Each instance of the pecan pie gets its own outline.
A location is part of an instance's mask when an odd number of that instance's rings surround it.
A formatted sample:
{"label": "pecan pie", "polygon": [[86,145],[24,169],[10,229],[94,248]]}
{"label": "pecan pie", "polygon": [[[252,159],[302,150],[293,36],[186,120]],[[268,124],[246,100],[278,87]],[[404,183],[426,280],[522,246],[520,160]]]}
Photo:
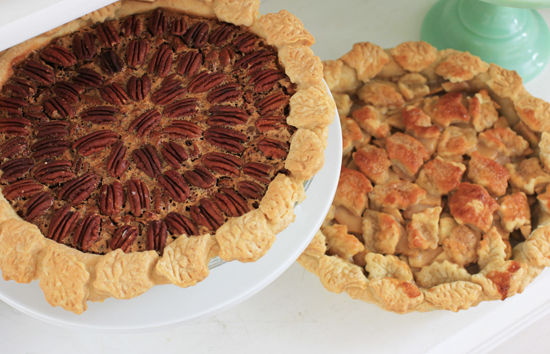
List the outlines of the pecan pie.
{"label": "pecan pie", "polygon": [[315,41],[298,19],[285,11],[260,17],[258,0],[175,1],[161,0],[151,3],[120,1],[8,50],[1,55],[0,134],[0,183],[3,196],[0,201],[0,265],[4,279],[27,283],[37,278],[48,302],[79,314],[86,309],[86,301],[101,301],[110,296],[124,300],[141,294],[156,284],[172,283],[181,287],[191,286],[208,276],[210,258],[217,256],[226,261],[253,262],[265,255],[278,234],[294,220],[294,205],[305,198],[303,183],[322,168],[329,126],[334,116],[335,105],[323,81],[322,64],[309,48]]}
{"label": "pecan pie", "polygon": [[474,306],[483,301],[504,299],[522,291],[550,262],[550,191],[550,104],[527,93],[517,73],[482,61],[469,53],[452,50],[438,51],[426,42],[405,42],[390,50],[367,42],[355,44],[352,50],[337,60],[324,62],[324,76],[335,98],[343,130],[343,166],[335,199],[322,227],[299,259],[300,264],[318,276],[325,288],[335,293],[346,292],[352,297],[397,313],[442,309],[456,311]]}

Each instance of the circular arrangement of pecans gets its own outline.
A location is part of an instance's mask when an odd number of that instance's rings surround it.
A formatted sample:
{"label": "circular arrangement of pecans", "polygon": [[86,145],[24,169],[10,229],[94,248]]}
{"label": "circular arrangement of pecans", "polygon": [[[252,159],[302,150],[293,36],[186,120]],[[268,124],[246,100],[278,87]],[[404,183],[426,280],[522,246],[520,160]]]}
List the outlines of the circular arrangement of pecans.
{"label": "circular arrangement of pecans", "polygon": [[14,74],[4,85],[0,100],[0,180],[3,194],[22,218],[37,225],[46,237],[85,252],[103,254],[119,248],[126,252],[155,250],[161,255],[164,247],[180,234],[197,235],[215,232],[230,217],[237,217],[257,207],[271,180],[279,173],[285,173],[284,163],[294,129],[287,125],[288,105],[295,88],[277,62],[277,51],[260,38],[241,27],[211,19],[197,18],[158,9],[150,13],[136,15],[83,28],[73,34],[56,39],[48,46],[32,54],[14,69]]}

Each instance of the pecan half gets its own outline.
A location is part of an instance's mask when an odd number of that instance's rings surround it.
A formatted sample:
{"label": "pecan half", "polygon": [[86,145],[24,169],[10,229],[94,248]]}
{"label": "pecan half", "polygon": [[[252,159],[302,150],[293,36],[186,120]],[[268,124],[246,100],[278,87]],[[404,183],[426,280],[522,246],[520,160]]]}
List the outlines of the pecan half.
{"label": "pecan half", "polygon": [[63,183],[76,177],[75,173],[72,172],[71,167],[72,165],[70,161],[64,160],[56,160],[51,162],[45,162],[38,166],[34,170],[34,178],[38,180],[39,182],[50,185],[54,184]]}
{"label": "pecan half", "polygon": [[202,163],[208,168],[213,171],[220,173],[221,175],[235,177],[239,176],[240,172],[239,168],[242,167],[243,163],[241,159],[232,155],[221,153],[212,152],[204,155],[202,159]]}
{"label": "pecan half", "polygon": [[233,40],[233,44],[237,49],[243,53],[247,53],[251,52],[255,49],[255,45],[257,40],[257,38],[254,34],[250,33],[246,33],[241,35]]}
{"label": "pecan half", "polygon": [[203,47],[206,43],[208,39],[208,35],[209,27],[207,23],[202,21],[200,22],[196,22],[192,27],[188,29],[183,38],[184,43],[190,47],[199,48]]}
{"label": "pecan half", "polygon": [[0,133],[3,133],[11,135],[20,136],[25,136],[29,134],[29,130],[26,128],[31,125],[31,121],[27,119],[18,117],[9,117],[5,118],[0,118]]}
{"label": "pecan half", "polygon": [[21,67],[21,73],[25,75],[31,79],[35,80],[44,85],[49,86],[55,83],[55,74],[53,68],[46,65],[40,63],[34,60],[27,60]]}
{"label": "pecan half", "polygon": [[65,239],[69,236],[77,225],[77,222],[80,218],[80,213],[71,211],[71,205],[66,205],[56,211],[53,216],[48,229],[47,237],[59,243],[63,243]]}
{"label": "pecan half", "polygon": [[166,106],[163,112],[164,116],[171,118],[177,118],[182,117],[191,116],[195,115],[198,111],[198,98],[189,98],[181,100],[170,103]]}
{"label": "pecan half", "polygon": [[196,223],[196,224],[201,225],[213,231],[217,230],[224,222],[224,217],[222,213],[213,201],[204,198],[199,201],[199,205],[195,205],[190,208],[190,212],[191,216]]}
{"label": "pecan half", "polygon": [[237,184],[237,187],[240,194],[246,198],[251,199],[261,199],[265,192],[265,188],[258,184],[254,182],[250,181],[242,181]]}
{"label": "pecan half", "polygon": [[171,31],[172,35],[176,36],[180,36],[184,34],[186,32],[187,28],[187,23],[185,17],[180,17],[174,19],[171,24]]}
{"label": "pecan half", "polygon": [[147,74],[145,74],[140,78],[133,76],[129,79],[127,84],[127,88],[129,96],[135,101],[140,101],[144,99],[149,93],[151,89],[152,84],[151,80]]}
{"label": "pecan half", "polygon": [[255,162],[247,162],[243,167],[243,173],[250,176],[260,182],[265,184],[269,184],[271,180],[270,177],[271,166]]}
{"label": "pecan half", "polygon": [[213,195],[213,199],[218,207],[229,217],[237,217],[242,215],[246,213],[250,210],[248,205],[246,202],[238,193],[231,189],[224,188],[220,190],[223,193],[216,193]]}
{"label": "pecan half", "polygon": [[130,209],[131,213],[135,216],[141,216],[143,212],[150,208],[150,196],[149,191],[145,183],[141,179],[133,178],[126,183],[128,200],[130,205]]}
{"label": "pecan half", "polygon": [[28,152],[28,147],[26,139],[22,137],[20,137],[9,140],[0,146],[0,158],[10,158],[20,153],[27,154]]}
{"label": "pecan half", "polygon": [[259,118],[256,122],[256,127],[260,133],[264,133],[272,130],[276,130],[284,128],[290,128],[286,123],[286,117],[268,116],[265,117]]}
{"label": "pecan half", "polygon": [[153,36],[160,36],[165,33],[168,25],[168,22],[164,12],[159,9],[156,9],[153,13],[151,17],[149,18],[148,27]]}
{"label": "pecan half", "polygon": [[190,195],[190,191],[189,187],[182,176],[174,170],[168,170],[162,175],[158,177],[158,182],[164,189],[167,195],[177,202],[185,202]]}
{"label": "pecan half", "polygon": [[148,177],[154,178],[160,174],[162,170],[162,164],[156,150],[152,145],[147,144],[141,149],[137,149],[132,152],[132,156],[135,163],[137,167],[145,173]]}
{"label": "pecan half", "polygon": [[37,194],[28,200],[25,204],[23,208],[23,212],[25,220],[29,222],[33,222],[37,218],[43,216],[49,208],[53,205],[54,199],[49,192],[43,192]]}
{"label": "pecan half", "polygon": [[216,71],[218,66],[217,62],[219,57],[219,53],[216,51],[211,51],[206,53],[204,63],[204,67],[208,70],[212,71]]}
{"label": "pecan half", "polygon": [[101,130],[89,134],[78,139],[72,144],[72,148],[77,151],[80,155],[84,156],[88,156],[92,154],[96,153],[104,149],[104,148],[112,145],[119,140],[120,136],[119,134],[113,131],[109,130]]}
{"label": "pecan half", "polygon": [[197,235],[199,232],[197,226],[188,218],[179,213],[175,212],[171,212],[166,215],[165,222],[170,233],[175,236],[179,236],[184,234],[188,236]]}
{"label": "pecan half", "polygon": [[71,79],[76,83],[85,87],[89,87],[96,88],[100,87],[103,83],[103,76],[92,69],[86,68],[80,68],[75,71],[79,74]]}
{"label": "pecan half", "polygon": [[32,157],[36,159],[48,158],[62,155],[70,146],[70,142],[66,140],[55,138],[50,138],[46,139],[40,140],[30,146],[33,152]]}
{"label": "pecan half", "polygon": [[268,90],[272,89],[277,82],[286,76],[285,73],[280,71],[276,69],[267,69],[258,71],[250,77],[248,84],[254,86],[254,90],[256,93],[268,91]]}
{"label": "pecan half", "polygon": [[160,214],[164,212],[168,212],[170,208],[170,201],[168,197],[169,196],[164,195],[160,189],[156,188],[152,190],[153,210],[158,214]]}
{"label": "pecan half", "polygon": [[74,107],[61,97],[54,97],[44,102],[44,109],[48,116],[53,119],[72,118],[76,117],[76,111]]}
{"label": "pecan half", "polygon": [[76,175],[81,175],[87,173],[89,170],[89,163],[85,161],[84,161],[82,157],[77,157],[73,162],[72,166],[73,170]]}
{"label": "pecan half", "polygon": [[117,31],[111,22],[106,22],[97,25],[96,30],[99,39],[106,48],[111,48],[119,44],[121,40]]}
{"label": "pecan half", "polygon": [[99,106],[95,107],[92,107],[81,112],[79,117],[84,121],[88,121],[97,124],[106,124],[114,122],[118,119],[114,116],[117,112],[118,114],[118,109],[108,106]]}
{"label": "pecan half", "polygon": [[183,96],[187,94],[187,90],[181,86],[181,80],[169,80],[163,84],[159,90],[152,94],[151,99],[152,102],[159,105],[166,105]]}
{"label": "pecan half", "polygon": [[0,179],[6,181],[10,183],[22,177],[30,171],[34,167],[34,163],[32,159],[28,158],[20,158],[11,160],[0,165],[0,170],[3,172]]}
{"label": "pecan half", "polygon": [[129,165],[129,161],[125,160],[125,156],[127,149],[122,141],[118,141],[120,142],[115,143],[112,148],[111,153],[107,162],[107,170],[110,176],[117,178],[121,176],[128,167]]}
{"label": "pecan half", "polygon": [[5,111],[5,112],[19,116],[23,115],[22,114],[21,108],[27,106],[28,106],[28,104],[25,100],[18,98],[11,98],[3,97],[1,98],[0,99],[0,111]]}
{"label": "pecan half", "polygon": [[199,147],[195,142],[191,141],[187,141],[185,142],[186,144],[188,149],[189,157],[192,160],[194,160],[201,156],[201,151]]}
{"label": "pecan half", "polygon": [[127,65],[132,68],[136,69],[142,66],[146,62],[148,54],[150,50],[150,42],[145,39],[140,39],[138,40],[132,40],[128,43],[127,50]]}
{"label": "pecan half", "polygon": [[65,121],[52,121],[48,122],[44,122],[38,126],[37,131],[36,138],[39,139],[55,137],[63,137],[69,135],[69,130],[70,123]]}
{"label": "pecan half", "polygon": [[126,17],[126,18],[123,22],[121,28],[123,33],[125,37],[128,37],[132,35],[137,37],[140,36],[141,32],[141,22],[139,18],[135,15],[133,15]]}
{"label": "pecan half", "polygon": [[107,102],[114,105],[125,105],[129,98],[127,94],[124,90],[121,85],[115,82],[115,83],[103,87],[99,90],[102,98]]}
{"label": "pecan half", "polygon": [[147,135],[155,126],[159,124],[162,116],[160,112],[155,109],[153,109],[144,113],[137,118],[133,120],[133,121],[128,128],[128,131],[132,131],[135,130],[138,138],[141,138]]}
{"label": "pecan half", "polygon": [[249,70],[254,71],[259,68],[270,62],[274,62],[276,58],[276,53],[264,49],[260,50],[257,50],[242,57],[234,63],[236,67]]}
{"label": "pecan half", "polygon": [[232,46],[227,46],[221,49],[219,56],[219,62],[221,67],[224,68],[230,65],[232,61],[235,57],[235,53],[231,47]]}
{"label": "pecan half", "polygon": [[186,76],[190,78],[195,76],[201,68],[203,60],[203,56],[200,52],[196,51],[190,51],[181,54],[178,60],[177,73],[183,76]]}
{"label": "pecan half", "polygon": [[244,109],[236,107],[228,106],[212,106],[209,110],[210,116],[207,120],[207,124],[213,126],[231,126],[235,125],[246,124],[248,120],[248,113]]}
{"label": "pecan half", "polygon": [[165,44],[160,47],[150,60],[148,68],[148,72],[151,73],[157,72],[160,77],[165,77],[170,71],[172,66],[173,60],[173,55],[174,53],[170,45]]}
{"label": "pecan half", "polygon": [[28,106],[23,108],[24,115],[29,118],[40,121],[47,121],[48,119],[47,115],[44,113],[44,109],[43,106],[33,105],[32,106]]}
{"label": "pecan half", "polygon": [[113,235],[113,236],[109,243],[109,247],[113,250],[121,248],[126,254],[130,249],[131,245],[133,244],[137,237],[139,233],[138,229],[128,225],[126,225],[117,229]]}
{"label": "pecan half", "polygon": [[221,46],[232,37],[233,33],[237,30],[235,26],[227,23],[224,23],[212,31],[208,40],[210,43],[216,46]]}
{"label": "pecan half", "polygon": [[147,238],[147,250],[154,250],[158,252],[162,256],[166,244],[167,232],[167,227],[165,223],[161,220],[153,220],[149,225],[146,232]]}
{"label": "pecan half", "polygon": [[84,218],[79,224],[74,234],[73,243],[73,247],[79,248],[84,252],[88,251],[98,239],[100,234],[101,219],[100,216],[94,213],[88,213]]}
{"label": "pecan half", "polygon": [[30,81],[18,78],[11,78],[11,80],[3,86],[3,91],[7,92],[8,94],[11,93],[12,97],[23,98],[28,98],[33,96],[37,91],[36,85],[31,82]]}
{"label": "pecan half", "polygon": [[99,195],[99,205],[101,213],[108,216],[113,216],[119,214],[122,209],[122,206],[124,202],[124,197],[122,185],[119,181],[115,180],[111,185],[103,184],[100,190]]}
{"label": "pecan half", "polygon": [[68,82],[64,80],[63,82],[59,82],[54,86],[53,91],[60,97],[66,101],[71,104],[77,104],[80,98],[80,94],[84,91],[84,88],[77,84]]}
{"label": "pecan half", "polygon": [[208,189],[215,185],[216,179],[207,169],[201,166],[195,166],[195,170],[189,170],[184,173],[184,176],[188,183],[197,187]]}
{"label": "pecan half", "polygon": [[162,130],[169,136],[173,138],[186,139],[191,139],[198,138],[202,136],[202,129],[196,124],[188,121],[182,120],[176,120],[171,122],[173,123]]}
{"label": "pecan half", "polygon": [[97,50],[94,44],[94,35],[88,32],[82,33],[82,38],[78,33],[73,36],[72,46],[73,52],[78,59],[83,61],[90,60],[94,57],[97,52]]}
{"label": "pecan half", "polygon": [[59,199],[68,200],[73,206],[79,204],[88,198],[96,188],[98,186],[100,178],[96,174],[92,173],[87,173],[74,179],[66,184],[59,190],[58,195]]}
{"label": "pecan half", "polygon": [[236,83],[230,83],[218,87],[210,91],[207,97],[208,102],[213,103],[222,103],[235,101],[242,98],[243,93],[240,88],[240,84]]}
{"label": "pecan half", "polygon": [[110,50],[104,50],[100,55],[100,67],[104,73],[111,76],[121,71],[124,67],[124,63],[115,51],[108,49]]}
{"label": "pecan half", "polygon": [[285,158],[288,154],[289,144],[285,142],[282,142],[274,139],[266,138],[262,138],[257,144],[259,149],[265,156],[269,158],[280,159]]}
{"label": "pecan half", "polygon": [[188,85],[189,92],[194,93],[200,93],[205,92],[219,85],[226,80],[227,76],[222,73],[210,73],[206,71],[203,71],[192,79]]}
{"label": "pecan half", "polygon": [[277,92],[267,96],[263,98],[257,102],[256,106],[259,110],[260,115],[263,116],[276,110],[281,107],[285,107],[289,103],[290,97],[281,92]]}
{"label": "pecan half", "polygon": [[66,67],[75,65],[77,61],[76,57],[67,49],[58,45],[53,44],[40,52],[40,57],[45,61],[62,67]]}
{"label": "pecan half", "polygon": [[25,198],[30,197],[43,190],[43,185],[32,179],[23,179],[12,183],[4,187],[3,192],[5,199],[9,200],[13,200],[17,198]]}
{"label": "pecan half", "polygon": [[168,142],[166,140],[163,144],[163,148],[161,149],[161,153],[168,164],[175,169],[179,169],[182,163],[186,161],[189,157],[184,147],[172,141]]}
{"label": "pecan half", "polygon": [[246,148],[241,144],[247,141],[247,136],[240,132],[231,129],[218,127],[212,127],[205,131],[204,136],[205,140],[211,144],[222,149],[235,153],[242,153]]}

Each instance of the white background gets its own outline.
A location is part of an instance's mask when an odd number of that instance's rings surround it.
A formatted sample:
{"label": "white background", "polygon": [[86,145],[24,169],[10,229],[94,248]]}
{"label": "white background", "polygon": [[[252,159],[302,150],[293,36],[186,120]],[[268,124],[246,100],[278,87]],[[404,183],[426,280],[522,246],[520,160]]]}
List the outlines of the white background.
{"label": "white background", "polygon": [[[458,313],[438,312],[419,314],[397,315],[385,312],[372,305],[353,300],[344,294],[332,294],[323,289],[316,277],[304,271],[296,262],[280,277],[249,300],[212,318],[166,330],[135,334],[113,334],[63,328],[41,322],[19,312],[0,302],[0,353],[256,353],[482,353],[507,354],[528,352],[537,354],[550,352],[548,337],[550,330],[550,274],[548,269],[528,287],[524,293],[501,302],[484,303],[475,308]],[[421,21],[434,1],[386,0],[358,1],[348,0],[329,1],[309,0],[263,0],[261,10],[264,14],[285,8],[299,17],[318,41],[312,49],[323,59],[335,59],[348,51],[354,42],[369,40],[384,47],[392,47],[404,41],[419,39]],[[534,95],[550,101],[550,68],[525,86]],[[550,10],[540,10],[546,21],[550,23]],[[194,306],[191,302],[180,306]],[[149,306],[156,307],[154,301]]]}

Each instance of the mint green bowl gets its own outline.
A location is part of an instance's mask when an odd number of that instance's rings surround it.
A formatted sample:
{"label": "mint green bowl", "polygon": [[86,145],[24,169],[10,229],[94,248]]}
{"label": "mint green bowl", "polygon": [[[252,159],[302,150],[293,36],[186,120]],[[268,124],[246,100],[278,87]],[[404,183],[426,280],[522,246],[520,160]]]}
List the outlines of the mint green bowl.
{"label": "mint green bowl", "polygon": [[550,1],[508,0],[440,0],[430,9],[423,22],[421,33],[421,39],[440,49],[452,48],[462,51],[467,51],[482,58],[485,62],[491,62],[510,70],[515,70],[520,74],[525,82],[530,80],[539,74],[544,68],[550,58],[550,32],[546,23],[539,13],[531,8],[550,7]]}

